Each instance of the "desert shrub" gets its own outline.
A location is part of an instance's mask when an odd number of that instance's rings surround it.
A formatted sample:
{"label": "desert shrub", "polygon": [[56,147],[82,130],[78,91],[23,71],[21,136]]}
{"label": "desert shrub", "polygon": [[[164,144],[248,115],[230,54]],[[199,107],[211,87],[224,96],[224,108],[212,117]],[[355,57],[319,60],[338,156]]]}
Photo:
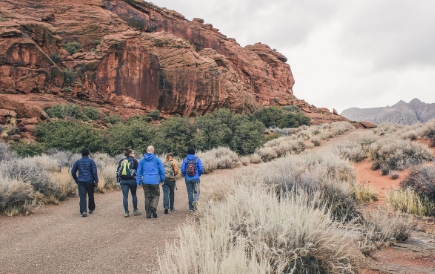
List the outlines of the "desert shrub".
{"label": "desert shrub", "polygon": [[100,118],[100,114],[96,108],[94,107],[85,107],[83,110],[83,114],[88,118],[91,120],[98,120]]}
{"label": "desert shrub", "polygon": [[71,168],[73,166],[74,162],[78,160],[81,156],[80,154],[76,153],[75,154],[69,151],[59,150],[54,148],[50,148],[52,149],[47,150],[47,154],[49,157],[57,162],[60,169],[63,167]]}
{"label": "desert shrub", "polygon": [[311,125],[311,119],[307,116],[301,112],[294,113],[290,112],[283,112],[282,117],[278,125],[281,128],[287,128],[298,127],[304,125]]}
{"label": "desert shrub", "polygon": [[396,179],[400,177],[400,175],[398,171],[392,171],[391,173],[390,171],[390,175],[389,173],[391,179],[395,180]]}
{"label": "desert shrub", "polygon": [[300,110],[297,106],[289,105],[290,106],[286,106],[282,107],[283,112],[284,111],[291,112],[299,112]]}
{"label": "desert shrub", "polygon": [[104,116],[104,120],[108,123],[112,124],[112,125],[117,123],[121,121],[121,116],[119,115],[109,115],[105,117]]}
{"label": "desert shrub", "polygon": [[94,129],[92,125],[77,121],[56,120],[58,121],[46,122],[38,124],[35,131],[35,136],[43,143],[48,147],[53,148],[57,148],[63,150],[68,150],[74,152],[79,152],[85,146],[89,148],[91,152],[98,151],[102,148],[102,132],[98,129]]}
{"label": "desert shrub", "polygon": [[58,64],[61,63],[61,58],[58,53],[54,53],[50,54],[49,58],[50,56],[50,58],[53,62]]}
{"label": "desert shrub", "polygon": [[287,110],[290,108],[281,109],[275,106],[270,107],[265,107],[261,108],[254,112],[254,117],[262,123],[263,123],[265,127],[275,127],[277,126],[281,128],[289,128],[298,127],[304,125],[310,125],[311,121],[309,117],[298,111],[293,113],[294,109],[290,107],[291,111]]}
{"label": "desert shrub", "polygon": [[272,160],[278,157],[278,155],[273,148],[269,147],[264,147],[259,149],[255,152],[262,158],[260,159],[264,162],[267,162]]}
{"label": "desert shrub", "polygon": [[250,162],[254,164],[258,164],[262,162],[260,155],[259,155],[256,153],[255,153],[251,155],[250,158]]}
{"label": "desert shrub", "polygon": [[414,190],[418,195],[423,196],[435,201],[435,165],[431,164],[432,165],[422,165],[411,168],[409,173],[400,184],[402,188],[410,188]]}
{"label": "desert shrub", "polygon": [[22,182],[16,179],[12,179],[7,177],[4,177],[0,171],[0,213],[4,213],[10,216],[22,213],[26,214],[31,210],[27,205],[35,198],[35,194],[33,188],[30,184]]}
{"label": "desert shrub", "polygon": [[160,111],[158,110],[153,110],[147,115],[149,116],[154,120],[159,120],[160,118]]}
{"label": "desert shrub", "polygon": [[20,142],[16,144],[11,147],[17,154],[18,156],[23,157],[40,155],[45,152],[46,148],[45,148],[44,144],[34,142],[28,143],[21,141]]}
{"label": "desert shrub", "polygon": [[431,145],[432,147],[435,146],[435,119],[431,119],[433,120],[428,121],[424,127],[421,131],[422,131],[422,136],[427,138],[431,140],[432,141]]}
{"label": "desert shrub", "polygon": [[70,69],[68,68],[64,70],[64,84],[68,86],[74,84],[77,80],[77,73],[74,69]]}
{"label": "desert shrub", "polygon": [[54,172],[50,172],[49,176],[51,184],[58,187],[58,191],[52,193],[48,195],[46,203],[58,204],[59,201],[65,200],[69,197],[75,196],[76,194],[77,185],[71,175],[70,169],[66,167],[62,167],[60,171]]}
{"label": "desert shrub", "polygon": [[320,146],[321,142],[320,138],[316,137],[312,137],[310,140],[313,145],[316,146]]}
{"label": "desert shrub", "polygon": [[45,110],[47,114],[50,118],[58,118],[63,119],[69,117],[77,119],[83,119],[86,117],[81,108],[81,107],[75,104],[58,104],[60,105],[55,105],[52,107],[45,109]]}
{"label": "desert shrub", "polygon": [[224,147],[219,147],[205,152],[198,152],[197,155],[201,160],[203,164],[204,168],[204,173],[209,173],[216,169],[223,169],[234,168],[239,160],[239,156],[228,148]]}
{"label": "desert shrub", "polygon": [[180,240],[173,244],[167,244],[165,253],[159,257],[160,273],[331,273],[335,272],[350,273],[356,270],[356,261],[349,240],[332,222],[329,216],[322,208],[318,208],[315,200],[303,195],[283,195],[279,201],[272,192],[268,192],[260,186],[247,181],[245,184],[237,185],[233,188],[234,194],[228,195],[221,200],[210,200],[206,203],[199,204],[199,224],[185,224],[179,231]]}
{"label": "desert shrub", "polygon": [[68,51],[69,54],[72,55],[81,49],[82,47],[80,43],[73,41],[75,42],[69,42],[62,45],[63,48]]}
{"label": "desert shrub", "polygon": [[404,241],[408,239],[413,229],[412,219],[408,216],[404,216],[398,212],[392,212],[385,208],[379,208],[375,210],[368,211],[366,215],[364,216],[366,221],[367,234],[365,236],[375,243],[380,242],[384,243],[393,239],[401,241]]}
{"label": "desert shrub", "polygon": [[243,166],[246,166],[250,164],[250,157],[248,156],[244,156],[240,158],[240,160]]}
{"label": "desert shrub", "polygon": [[385,197],[386,202],[395,210],[398,210],[410,214],[414,214],[422,216],[432,216],[435,212],[435,201],[431,200],[425,196],[421,196],[417,193],[411,188],[403,188],[399,189],[393,189],[388,191]]}
{"label": "desert shrub", "polygon": [[254,152],[257,147],[263,142],[263,138],[264,126],[259,122],[251,119],[246,115],[238,114],[232,115],[231,123],[231,127],[233,132],[233,136],[230,144],[230,148],[241,155],[245,155]]}
{"label": "desert shrub", "polygon": [[334,145],[333,148],[333,153],[334,153],[340,156],[341,158],[346,159],[353,162],[359,162],[366,158],[367,158],[367,156],[358,141],[348,141],[338,144]]}
{"label": "desert shrub", "polygon": [[369,152],[373,161],[372,168],[374,170],[381,168],[383,174],[389,174],[389,170],[402,170],[407,167],[429,161],[434,158],[431,151],[427,146],[407,140],[394,139],[392,138],[386,138],[372,144],[369,149]]}
{"label": "desert shrub", "polygon": [[8,144],[0,142],[0,161],[7,160],[11,158],[12,158],[12,150],[10,150],[10,148]]}
{"label": "desert shrub", "polygon": [[98,169],[98,171],[99,181],[97,189],[100,192],[104,193],[106,189],[114,189],[118,188],[117,184],[116,183],[116,172],[117,164],[114,163],[110,163]]}

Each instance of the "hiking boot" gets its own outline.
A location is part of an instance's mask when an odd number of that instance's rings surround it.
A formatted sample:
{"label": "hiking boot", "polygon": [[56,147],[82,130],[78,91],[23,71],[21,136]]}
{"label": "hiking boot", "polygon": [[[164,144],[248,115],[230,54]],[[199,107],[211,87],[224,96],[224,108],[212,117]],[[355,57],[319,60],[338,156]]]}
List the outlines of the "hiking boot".
{"label": "hiking boot", "polygon": [[140,215],[141,213],[138,209],[134,209],[134,210],[133,214],[136,215]]}
{"label": "hiking boot", "polygon": [[89,214],[93,214],[94,210],[89,210]]}
{"label": "hiking boot", "polygon": [[153,217],[156,218],[157,218],[157,213],[155,208],[153,207],[151,207],[151,212]]}
{"label": "hiking boot", "polygon": [[129,212],[125,212],[124,216],[127,217],[129,217]]}
{"label": "hiking boot", "polygon": [[168,214],[169,213],[167,208],[166,210],[165,208],[164,214]]}
{"label": "hiking boot", "polygon": [[150,219],[152,217],[150,216],[146,216],[147,219]]}
{"label": "hiking boot", "polygon": [[176,209],[172,208],[171,207],[170,211],[174,211]]}
{"label": "hiking boot", "polygon": [[87,217],[87,213],[86,212],[82,212],[81,216],[83,217]]}
{"label": "hiking boot", "polygon": [[197,202],[195,201],[192,202],[193,210],[196,211],[197,209]]}

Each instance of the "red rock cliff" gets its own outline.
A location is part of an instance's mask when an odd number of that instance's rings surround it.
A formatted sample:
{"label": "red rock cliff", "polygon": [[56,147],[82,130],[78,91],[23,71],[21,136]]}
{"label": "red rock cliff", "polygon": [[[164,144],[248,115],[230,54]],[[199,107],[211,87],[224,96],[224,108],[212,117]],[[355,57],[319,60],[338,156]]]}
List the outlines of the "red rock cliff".
{"label": "red rock cliff", "polygon": [[[84,103],[97,104],[108,107],[122,106],[138,113],[158,109],[165,114],[178,114],[191,115],[195,110],[201,114],[226,106],[241,112],[250,112],[261,106],[276,105],[298,105],[312,111],[312,107],[294,97],[292,91],[294,80],[286,58],[266,45],[260,43],[242,48],[235,40],[222,34],[210,24],[204,24],[202,19],[187,20],[179,13],[146,2],[133,0],[75,0],[42,0],[38,1],[24,0],[16,1],[4,0],[0,6],[0,92],[7,95],[8,100],[14,100],[14,94],[40,93],[47,107],[68,98]],[[72,55],[62,47],[69,42],[77,42],[83,47]],[[19,101],[24,102],[21,95]]]}

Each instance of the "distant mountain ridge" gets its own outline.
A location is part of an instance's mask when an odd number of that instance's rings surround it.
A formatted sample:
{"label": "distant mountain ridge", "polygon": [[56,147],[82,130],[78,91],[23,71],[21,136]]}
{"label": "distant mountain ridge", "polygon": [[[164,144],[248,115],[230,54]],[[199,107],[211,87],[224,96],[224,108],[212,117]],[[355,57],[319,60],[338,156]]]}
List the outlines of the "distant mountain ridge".
{"label": "distant mountain ridge", "polygon": [[396,124],[409,125],[421,122],[425,122],[435,118],[435,103],[425,103],[416,98],[407,103],[402,100],[392,106],[372,108],[349,108],[342,111],[340,115],[341,115],[353,121],[365,121],[379,124],[387,122]]}

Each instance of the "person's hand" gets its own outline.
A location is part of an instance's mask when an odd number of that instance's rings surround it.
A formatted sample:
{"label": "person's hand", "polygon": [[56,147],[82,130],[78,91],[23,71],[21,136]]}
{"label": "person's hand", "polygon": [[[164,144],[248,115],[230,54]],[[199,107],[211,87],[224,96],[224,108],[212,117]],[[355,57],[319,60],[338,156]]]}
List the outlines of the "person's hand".
{"label": "person's hand", "polygon": [[142,188],[142,185],[138,185],[137,188]]}
{"label": "person's hand", "polygon": [[98,182],[95,182],[94,184],[94,188],[97,188],[98,186]]}

